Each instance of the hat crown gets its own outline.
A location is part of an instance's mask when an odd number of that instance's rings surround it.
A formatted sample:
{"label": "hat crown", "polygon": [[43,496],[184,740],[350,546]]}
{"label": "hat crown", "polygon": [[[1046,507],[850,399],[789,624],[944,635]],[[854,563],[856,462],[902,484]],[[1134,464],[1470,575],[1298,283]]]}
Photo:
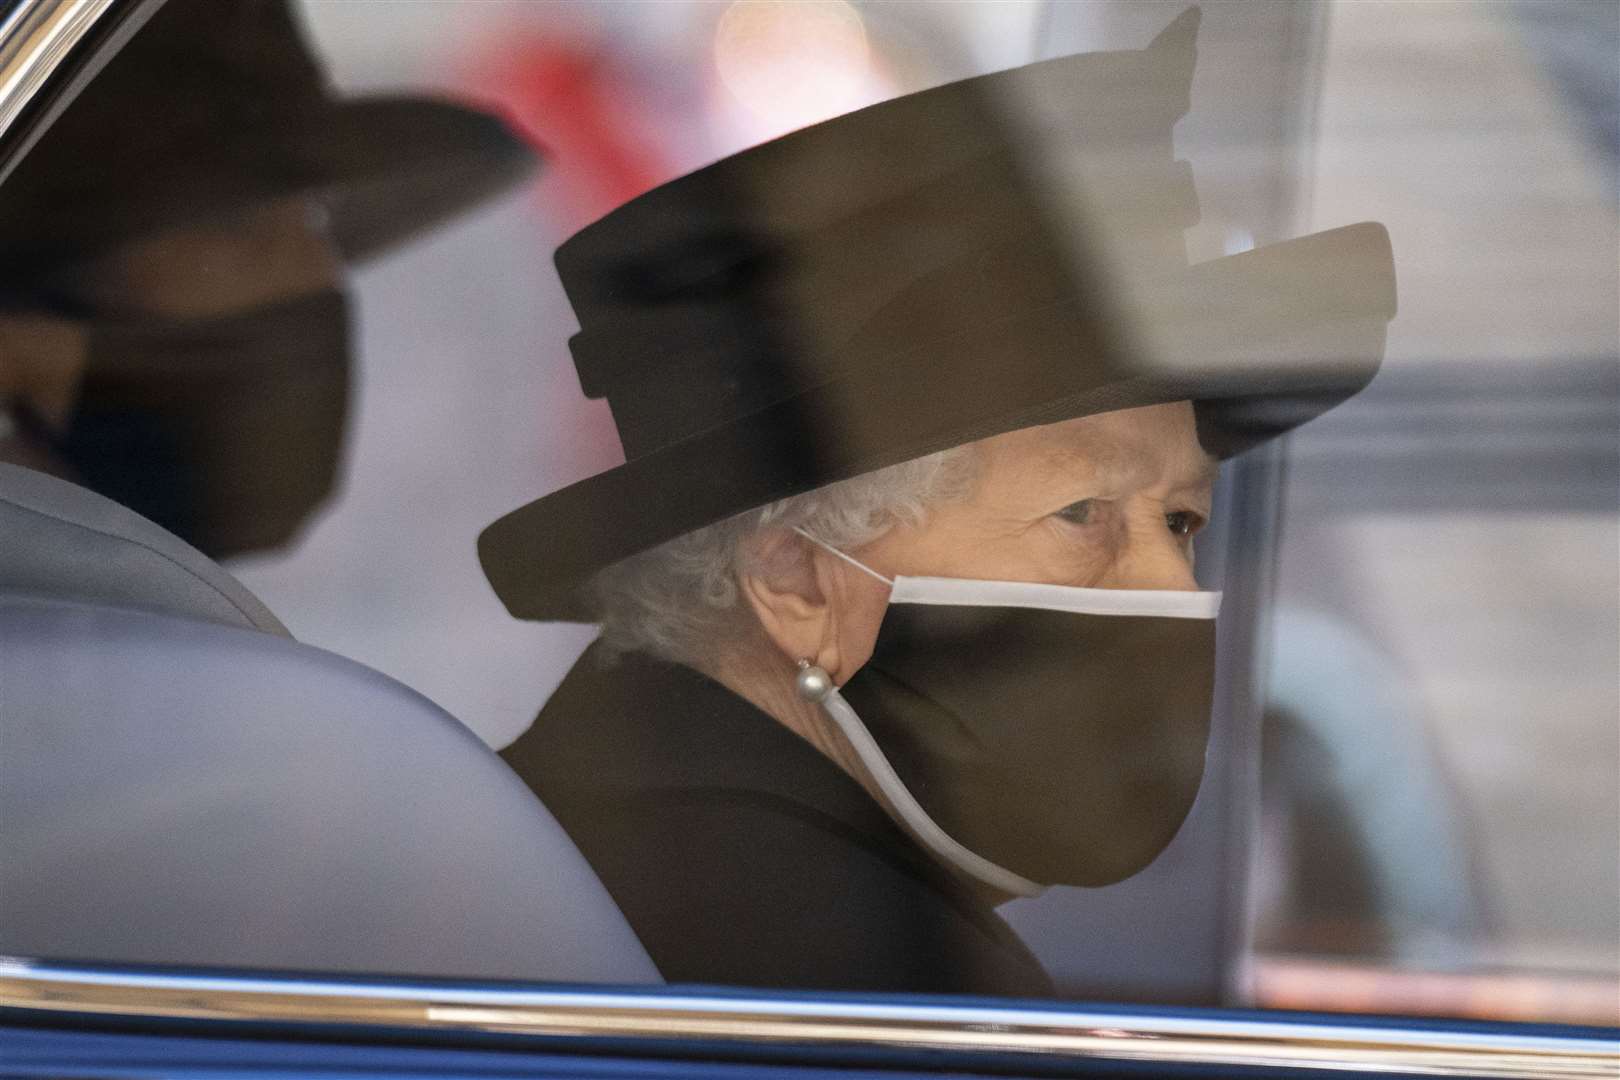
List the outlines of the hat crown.
{"label": "hat crown", "polygon": [[583,329],[571,342],[583,389],[609,401],[626,451],[626,463],[536,499],[498,519],[479,535],[480,560],[497,594],[516,617],[591,621],[596,612],[588,584],[603,568],[743,511],[995,434],[1136,406],[1192,401],[1203,447],[1222,459],[1292,427],[1357,391],[1375,372],[1394,305],[1393,261],[1384,228],[1367,222],[1188,267],[1182,231],[1198,217],[1190,171],[1172,155],[1171,128],[1189,106],[1197,9],[1182,14],[1146,51],[1073,57],[938,88],[860,111],[737,155],[645,194],[578,234],[559,249],[556,262]]}
{"label": "hat crown", "polygon": [[1176,273],[1187,267],[1182,231],[1198,220],[1190,168],[1173,158],[1172,128],[1189,106],[1197,9],[1184,13],[1145,50],[1077,55],[956,82],[868,107],[739,153],[645,193],[570,238],[556,253],[557,267],[582,329],[570,342],[584,393],[609,400],[627,457],[641,456],[822,384],[861,364],[892,363],[954,333],[1086,290],[1078,259],[1097,262],[1114,278]]}

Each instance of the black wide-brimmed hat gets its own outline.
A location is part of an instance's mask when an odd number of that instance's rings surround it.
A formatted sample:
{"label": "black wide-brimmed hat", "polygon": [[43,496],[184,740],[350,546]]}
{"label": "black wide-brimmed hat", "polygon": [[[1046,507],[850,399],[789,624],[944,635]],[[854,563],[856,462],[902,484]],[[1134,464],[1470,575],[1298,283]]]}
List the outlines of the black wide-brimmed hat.
{"label": "black wide-brimmed hat", "polygon": [[482,568],[512,615],[536,620],[591,621],[581,586],[605,566],[742,511],[905,460],[1019,428],[1134,406],[1193,400],[1204,446],[1225,458],[1317,415],[1364,387],[1377,369],[1395,302],[1392,254],[1382,225],[1357,224],[1188,267],[1183,230],[1199,220],[1190,168],[1174,158],[1170,129],[1189,107],[1198,11],[1184,13],[1145,50],[1078,55],[954,83],[866,108],[734,155],[640,196],[572,237],[555,253],[560,276],[582,327],[570,344],[584,393],[609,401],[627,459],[623,465],[529,503],[490,525],[478,539]]}
{"label": "black wide-brimmed hat", "polygon": [[347,260],[362,261],[508,187],[533,168],[534,153],[495,116],[445,101],[400,95],[341,97],[332,91],[283,0],[169,0],[95,78],[6,181],[0,201],[0,240],[6,251],[6,283],[32,284],[42,273],[165,229],[227,214],[290,196],[318,198],[329,210],[331,234]]}

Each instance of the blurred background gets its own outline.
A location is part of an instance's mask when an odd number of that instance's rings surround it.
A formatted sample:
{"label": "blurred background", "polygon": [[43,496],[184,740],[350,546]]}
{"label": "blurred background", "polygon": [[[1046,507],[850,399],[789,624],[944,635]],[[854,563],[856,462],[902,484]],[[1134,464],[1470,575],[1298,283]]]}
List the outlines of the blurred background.
{"label": "blurred background", "polygon": [[[1368,392],[1287,441],[1230,467],[1223,514],[1200,562],[1228,595],[1218,768],[1182,838],[1146,875],[1113,890],[1061,890],[1004,909],[1067,992],[1077,996],[1620,1023],[1620,166],[1620,9],[1610,3],[1225,3],[1206,6],[1192,111],[1177,129],[1177,153],[1193,162],[1204,216],[1186,238],[1194,262],[1362,219],[1385,222],[1394,242],[1400,302],[1383,371]],[[944,81],[1074,52],[1142,47],[1187,5],[1179,2],[577,2],[302,0],[295,9],[342,92],[433,91],[498,111],[546,156],[532,181],[351,274],[356,357],[337,492],[287,545],[227,562],[300,639],[376,667],[428,695],[497,748],[517,737],[593,635],[590,628],[509,619],[485,583],[473,552],[477,532],[505,511],[622,460],[606,404],[582,398],[565,342],[576,326],[549,259],[562,238],[637,193],[715,158],[834,114]]]}

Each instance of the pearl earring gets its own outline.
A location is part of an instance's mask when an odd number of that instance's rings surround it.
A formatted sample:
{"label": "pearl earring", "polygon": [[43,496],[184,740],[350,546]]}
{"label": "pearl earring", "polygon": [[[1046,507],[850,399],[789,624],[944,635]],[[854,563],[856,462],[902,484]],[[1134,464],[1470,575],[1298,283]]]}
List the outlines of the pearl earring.
{"label": "pearl earring", "polygon": [[824,669],[811,663],[808,659],[799,659],[798,664],[798,671],[795,682],[797,691],[800,697],[808,702],[819,703],[834,689],[831,677]]}

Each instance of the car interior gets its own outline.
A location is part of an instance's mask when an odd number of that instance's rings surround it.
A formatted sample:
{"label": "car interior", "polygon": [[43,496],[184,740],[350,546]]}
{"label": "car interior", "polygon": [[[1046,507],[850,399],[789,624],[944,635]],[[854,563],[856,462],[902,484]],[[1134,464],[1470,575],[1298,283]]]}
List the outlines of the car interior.
{"label": "car interior", "polygon": [[547,811],[482,742],[444,711],[398,682],[340,656],[296,642],[268,609],[221,567],[165,530],[92,491],[31,470],[0,464],[0,679],[6,706],[1,710],[0,875],[0,953],[144,963],[539,979],[567,982],[651,983],[659,976],[605,890]]}

